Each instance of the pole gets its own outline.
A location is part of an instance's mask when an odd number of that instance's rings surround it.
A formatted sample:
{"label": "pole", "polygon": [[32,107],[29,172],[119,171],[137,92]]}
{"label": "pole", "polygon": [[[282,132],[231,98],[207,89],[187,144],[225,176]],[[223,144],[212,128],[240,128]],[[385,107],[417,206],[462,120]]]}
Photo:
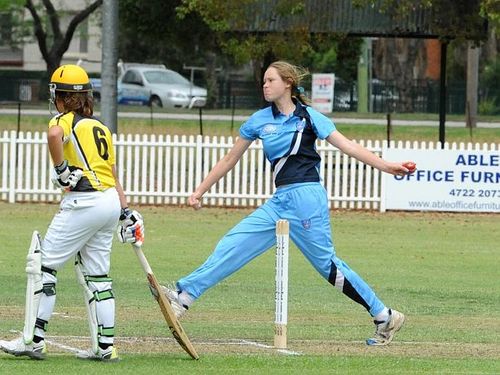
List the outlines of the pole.
{"label": "pole", "polygon": [[[150,103],[150,125],[153,126],[153,105],[154,104]],[[151,99],[151,93],[150,91],[150,96],[149,96]]]}
{"label": "pole", "polygon": [[203,135],[203,131],[202,116],[202,107],[199,107],[199,127],[200,135]]}
{"label": "pole", "polygon": [[473,41],[468,41],[467,63],[466,86],[466,126],[471,129],[477,127],[478,90],[478,81],[479,57],[480,47],[476,47]]}
{"label": "pole", "polygon": [[235,95],[232,95],[232,103],[231,108],[232,106],[231,117],[231,135],[233,134],[234,126],[235,107]]}
{"label": "pole", "polygon": [[439,141],[441,144],[441,148],[444,148],[445,138],[446,107],[447,88],[446,85],[446,71],[447,53],[447,49],[448,41],[442,41],[441,44],[440,72],[440,88],[439,111]]}
{"label": "pole", "polygon": [[18,111],[17,120],[17,133],[18,135],[20,131],[21,115],[21,102],[16,103],[18,104],[18,109],[17,113]]}
{"label": "pole", "polygon": [[101,116],[103,121],[113,133],[117,133],[117,77],[118,45],[117,41],[118,33],[118,0],[104,0],[102,8],[102,66],[101,73],[102,81],[101,104]]}
{"label": "pole", "polygon": [[392,130],[391,117],[391,113],[387,113],[387,146],[389,149],[390,145],[391,135]]}
{"label": "pole", "polygon": [[363,38],[363,41],[361,53],[359,59],[357,71],[358,87],[358,107],[357,109],[358,113],[367,113],[369,108],[368,107],[368,45],[367,38]]}
{"label": "pole", "polygon": [[373,50],[372,45],[373,47],[373,41],[372,43],[373,38],[366,38],[367,48],[367,61],[368,79],[368,83],[367,87],[368,91],[367,97],[368,95],[368,109],[369,113],[373,113],[373,94],[372,96],[373,90]]}

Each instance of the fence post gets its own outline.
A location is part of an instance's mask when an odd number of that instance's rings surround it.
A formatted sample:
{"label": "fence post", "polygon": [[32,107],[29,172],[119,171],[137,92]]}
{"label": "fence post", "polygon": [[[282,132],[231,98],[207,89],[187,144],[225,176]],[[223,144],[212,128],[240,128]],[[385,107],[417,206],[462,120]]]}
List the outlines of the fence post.
{"label": "fence post", "polygon": [[10,131],[9,158],[9,182],[8,187],[9,185],[8,199],[9,203],[15,203],[15,187],[16,175],[17,167],[16,169],[17,155],[17,131]]}
{"label": "fence post", "polygon": [[[383,173],[381,173],[380,180],[380,212],[386,212],[386,175],[385,177]],[[389,145],[383,142],[382,141],[381,158],[384,159],[385,157],[386,151],[389,147]]]}
{"label": "fence post", "polygon": [[201,183],[203,175],[203,136],[201,135],[197,135],[196,138],[196,149],[195,156],[196,160],[195,171],[195,188]]}
{"label": "fence post", "polygon": [[16,103],[18,104],[17,119],[17,132],[20,132],[21,116],[21,102]]}
{"label": "fence post", "polygon": [[202,107],[199,107],[199,129],[200,133],[198,134],[203,135],[203,130],[202,113]]}

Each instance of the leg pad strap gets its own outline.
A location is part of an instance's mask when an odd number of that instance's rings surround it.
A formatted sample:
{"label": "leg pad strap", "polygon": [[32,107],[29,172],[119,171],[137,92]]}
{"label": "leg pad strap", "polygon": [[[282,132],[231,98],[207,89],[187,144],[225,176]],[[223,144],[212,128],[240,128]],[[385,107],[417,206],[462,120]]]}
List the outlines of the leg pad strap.
{"label": "leg pad strap", "polygon": [[45,320],[38,318],[37,318],[35,323],[35,327],[38,328],[43,329],[41,330],[46,331],[48,326],[48,322]]}
{"label": "leg pad strap", "polygon": [[42,288],[42,292],[46,295],[48,296],[52,296],[56,294],[56,284],[54,283],[44,283]]}

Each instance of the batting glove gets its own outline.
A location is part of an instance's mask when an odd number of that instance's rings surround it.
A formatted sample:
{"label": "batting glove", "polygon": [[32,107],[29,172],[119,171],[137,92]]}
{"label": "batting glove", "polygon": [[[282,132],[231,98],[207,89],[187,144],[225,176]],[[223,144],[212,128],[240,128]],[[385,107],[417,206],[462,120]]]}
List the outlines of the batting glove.
{"label": "batting glove", "polygon": [[83,175],[83,171],[81,169],[77,169],[71,170],[66,159],[60,165],[56,166],[52,169],[52,174],[51,179],[53,183],[56,187],[63,188],[71,188],[75,187]]}
{"label": "batting glove", "polygon": [[125,243],[129,243],[134,244],[137,246],[141,246],[144,241],[144,222],[141,214],[135,210],[131,210],[127,207],[123,208],[120,217],[120,223],[117,229],[117,235],[120,242]]}

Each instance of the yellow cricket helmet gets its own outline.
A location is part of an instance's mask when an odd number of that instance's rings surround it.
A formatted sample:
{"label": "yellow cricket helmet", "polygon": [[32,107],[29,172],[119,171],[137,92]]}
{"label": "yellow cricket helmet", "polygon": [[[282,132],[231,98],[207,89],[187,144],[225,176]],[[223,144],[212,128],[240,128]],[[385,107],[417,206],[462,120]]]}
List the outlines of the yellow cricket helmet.
{"label": "yellow cricket helmet", "polygon": [[69,64],[63,65],[56,69],[52,75],[49,85],[50,91],[79,92],[87,92],[92,90],[92,86],[85,70],[78,65]]}
{"label": "yellow cricket helmet", "polygon": [[69,64],[63,65],[56,69],[52,75],[49,85],[50,98],[49,101],[49,112],[53,114],[52,106],[55,106],[57,111],[56,98],[56,91],[61,92],[66,92],[79,93],[77,92],[87,93],[87,95],[92,96],[92,86],[85,70],[78,65]]}

